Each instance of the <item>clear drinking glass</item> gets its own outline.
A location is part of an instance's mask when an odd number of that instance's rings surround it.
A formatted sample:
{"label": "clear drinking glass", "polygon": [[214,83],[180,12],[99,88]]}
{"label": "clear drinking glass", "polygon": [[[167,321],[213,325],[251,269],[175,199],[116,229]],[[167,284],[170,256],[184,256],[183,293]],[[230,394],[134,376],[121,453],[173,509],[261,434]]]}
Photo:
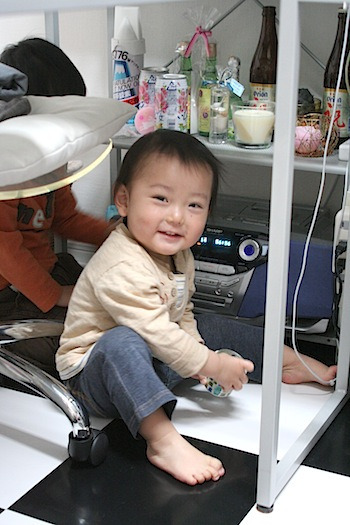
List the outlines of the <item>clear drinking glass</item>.
{"label": "clear drinking glass", "polygon": [[211,89],[210,118],[209,143],[220,144],[227,141],[229,108],[230,92],[226,86],[218,84],[215,84]]}
{"label": "clear drinking glass", "polygon": [[275,119],[275,102],[261,102],[253,100],[244,102],[240,105],[232,104],[232,115],[234,130],[234,141],[237,146],[248,149],[262,149],[270,147]]}

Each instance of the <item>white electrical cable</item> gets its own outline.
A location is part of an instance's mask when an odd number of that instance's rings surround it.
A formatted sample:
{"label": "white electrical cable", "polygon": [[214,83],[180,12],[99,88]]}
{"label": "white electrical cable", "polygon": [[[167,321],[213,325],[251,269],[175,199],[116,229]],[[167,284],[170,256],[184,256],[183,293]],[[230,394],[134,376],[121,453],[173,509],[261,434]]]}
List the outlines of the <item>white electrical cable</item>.
{"label": "white electrical cable", "polygon": [[349,30],[350,11],[346,2],[343,2],[343,9],[347,11],[346,23],[345,25],[344,38],[341,56],[337,81],[335,93],[333,109],[326,140],[323,158],[321,178],[318,194],[311,222],[305,243],[303,253],[302,264],[293,297],[292,318],[292,346],[296,355],[302,363],[309,371],[321,384],[334,386],[335,380],[325,381],[306,363],[299,353],[296,346],[296,340],[295,336],[296,332],[297,302],[298,296],[301,284],[304,276],[309,248],[312,234],[314,229],[321,201],[325,183],[326,163],[327,155],[333,126],[335,118],[336,108],[336,102],[338,95],[342,74]]}
{"label": "white electrical cable", "polygon": [[[332,261],[332,273],[335,273],[336,269],[336,248],[338,244],[340,231],[343,224],[346,202],[347,193],[349,181],[349,161],[346,166],[344,181],[342,201],[340,212],[340,218],[337,225],[335,225],[334,236],[333,240]],[[348,56],[350,57],[350,52]]]}

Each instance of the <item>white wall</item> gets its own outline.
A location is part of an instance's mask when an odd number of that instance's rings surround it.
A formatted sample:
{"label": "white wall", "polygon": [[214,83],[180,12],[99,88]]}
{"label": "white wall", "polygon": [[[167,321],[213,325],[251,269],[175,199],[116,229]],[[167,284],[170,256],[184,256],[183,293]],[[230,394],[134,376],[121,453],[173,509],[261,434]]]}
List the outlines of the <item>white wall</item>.
{"label": "white wall", "polygon": [[[109,44],[107,38],[106,9],[92,9],[83,11],[65,11],[60,14],[60,46],[70,56],[82,73],[88,86],[89,94],[99,96],[108,94],[107,77],[107,69],[110,65],[109,58]],[[140,9],[143,35],[146,41],[145,65],[163,65],[171,59],[177,42],[190,37],[194,31],[195,23],[189,21],[185,14],[190,7],[193,11],[207,13],[212,9],[213,2],[209,0],[142,5]],[[218,63],[225,63],[230,55],[235,54],[241,58],[241,80],[248,88],[250,63],[257,43],[261,25],[261,9],[254,0],[247,0],[213,30],[213,37],[218,43]],[[336,32],[337,18],[336,6],[313,3],[301,6],[301,28],[302,40],[318,57],[325,64],[331,50]],[[14,42],[26,36],[45,36],[44,19],[42,15],[7,15],[0,17],[0,51],[6,44]],[[302,50],[301,57],[301,69],[300,86],[311,88],[314,94],[322,95],[323,70]],[[233,5],[231,0],[216,0],[215,7],[221,15],[227,12]],[[279,0],[264,0],[263,4],[276,6],[278,15]]]}
{"label": "white wall", "polygon": [[[60,13],[60,45],[73,61],[81,72],[87,85],[89,96],[108,96],[108,69],[111,65],[110,56],[110,44],[107,38],[107,11],[103,9],[91,9],[83,11],[68,11]],[[173,57],[176,43],[181,40],[190,38],[195,28],[195,23],[190,21],[185,15],[189,8],[198,13],[200,8],[204,14],[209,12],[213,4],[211,0],[194,1],[144,5],[140,7],[142,30],[146,43],[145,66],[165,65]],[[241,81],[248,89],[250,63],[257,44],[261,25],[261,9],[254,0],[247,0],[213,30],[213,37],[218,43],[218,63],[224,64],[230,55],[238,55],[241,59]],[[325,65],[331,50],[335,36],[337,24],[337,6],[314,3],[301,6],[301,30],[302,40]],[[100,216],[109,202],[109,185],[108,162],[103,168],[87,179],[75,184],[81,206]],[[31,15],[0,16],[0,51],[7,45],[27,36],[45,36],[44,19],[43,14]],[[269,195],[269,170],[248,169],[233,164],[231,168],[232,192],[247,195],[253,191],[264,197]],[[301,56],[300,87],[308,87],[314,95],[322,97],[323,71],[303,50]],[[298,174],[295,185],[295,199],[303,203],[307,197],[312,200],[315,196],[318,179],[310,174]],[[221,15],[226,12],[235,4],[230,0],[216,0],[215,7]],[[328,187],[336,186],[335,197],[332,197],[337,208],[341,187],[340,176],[338,181],[331,179]],[[264,0],[264,5],[276,5],[278,14],[279,0]],[[99,194],[99,202],[94,202],[92,197]]]}

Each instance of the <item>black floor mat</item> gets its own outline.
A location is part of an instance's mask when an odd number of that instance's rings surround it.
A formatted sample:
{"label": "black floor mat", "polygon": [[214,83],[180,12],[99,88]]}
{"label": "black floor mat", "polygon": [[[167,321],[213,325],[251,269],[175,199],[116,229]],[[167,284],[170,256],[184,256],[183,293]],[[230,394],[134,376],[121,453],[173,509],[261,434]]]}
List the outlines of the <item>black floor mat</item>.
{"label": "black floor mat", "polygon": [[59,525],[113,525],[186,525],[239,524],[244,517],[255,503],[257,459],[255,455],[189,438],[190,442],[206,453],[220,458],[226,467],[226,475],[218,482],[209,482],[193,487],[182,484],[150,464],[145,456],[145,444],[143,440],[133,440],[122,421],[114,421],[105,429],[111,443],[105,463],[95,468],[75,464],[69,459],[49,475],[12,506],[12,510]]}

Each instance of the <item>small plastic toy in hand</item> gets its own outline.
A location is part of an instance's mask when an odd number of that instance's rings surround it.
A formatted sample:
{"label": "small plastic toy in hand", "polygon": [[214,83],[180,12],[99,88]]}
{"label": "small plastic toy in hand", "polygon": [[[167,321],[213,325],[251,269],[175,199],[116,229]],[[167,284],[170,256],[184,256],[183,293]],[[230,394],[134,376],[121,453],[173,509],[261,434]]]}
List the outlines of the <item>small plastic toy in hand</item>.
{"label": "small plastic toy in hand", "polygon": [[[208,377],[205,386],[206,388],[213,396],[218,397],[226,397],[230,395],[232,391],[232,389],[228,391],[225,391],[221,385],[217,383],[214,379]],[[228,349],[221,349],[216,351],[218,353],[226,353],[234,357],[242,358],[242,356],[238,353],[232,350]]]}

